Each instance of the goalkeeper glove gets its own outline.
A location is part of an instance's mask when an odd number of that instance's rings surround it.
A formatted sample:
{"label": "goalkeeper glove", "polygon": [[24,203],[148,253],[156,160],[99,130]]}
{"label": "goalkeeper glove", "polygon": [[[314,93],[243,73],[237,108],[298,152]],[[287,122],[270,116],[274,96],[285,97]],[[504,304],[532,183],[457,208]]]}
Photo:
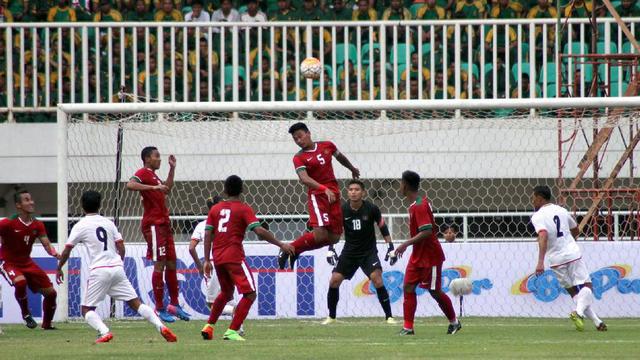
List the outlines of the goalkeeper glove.
{"label": "goalkeeper glove", "polygon": [[392,267],[397,261],[397,257],[394,251],[394,247],[393,243],[389,243],[388,245],[388,249],[386,254],[384,260],[389,262],[389,263]]}
{"label": "goalkeeper glove", "polygon": [[333,246],[334,245],[330,245],[328,249],[327,255],[326,259],[328,263],[332,266],[336,266],[338,260],[338,256]]}

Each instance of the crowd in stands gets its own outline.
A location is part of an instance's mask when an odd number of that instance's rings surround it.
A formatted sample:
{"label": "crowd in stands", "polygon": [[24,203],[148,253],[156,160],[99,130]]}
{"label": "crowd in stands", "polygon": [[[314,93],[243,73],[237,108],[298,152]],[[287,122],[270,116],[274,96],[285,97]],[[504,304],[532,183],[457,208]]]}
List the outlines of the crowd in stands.
{"label": "crowd in stands", "polygon": [[[329,66],[325,66],[324,94],[316,80],[311,94],[294,82],[296,65],[295,47],[305,52],[307,36],[302,27],[297,35],[291,28],[285,35],[279,29],[273,33],[275,49],[269,48],[272,33],[265,27],[259,33],[257,26],[240,33],[238,94],[240,100],[358,99],[358,84],[361,98],[381,98],[380,72],[385,70],[387,79],[387,98],[392,97],[396,88],[399,98],[418,98],[422,78],[422,97],[448,98],[454,97],[453,28],[423,27],[420,43],[416,25],[408,35],[402,25],[395,35],[389,26],[385,39],[377,27],[361,29],[361,53],[355,52],[356,34],[352,27],[346,35],[343,28],[336,28],[335,39],[327,26],[322,34],[316,26],[311,36],[313,54],[327,64],[332,62],[334,42],[338,60],[336,75]],[[549,0],[268,0],[89,0],[83,2],[64,0],[6,0],[0,6],[0,22],[233,22],[340,21],[557,18],[556,5]],[[209,42],[207,30],[176,29],[173,47],[168,26],[161,40],[156,30],[139,27],[134,34],[129,28],[124,35],[125,52],[121,54],[119,29],[93,28],[89,30],[91,54],[88,64],[89,102],[118,101],[115,96],[123,83],[129,93],[134,87],[141,96],[157,98],[159,81],[163,83],[165,100],[183,101],[232,99],[234,89],[231,77],[233,48],[228,28],[210,27],[213,38]],[[24,51],[24,68],[20,71],[19,51],[7,53],[4,30],[0,36],[0,107],[6,106],[8,76],[13,75],[14,106],[52,106],[59,102],[81,102],[82,39],[80,30],[58,29],[53,28],[49,35],[50,57],[47,65],[43,30],[25,28],[23,37],[14,29],[13,46]],[[514,28],[498,27],[495,35],[492,26],[484,26],[484,38],[480,39],[480,26],[473,26],[470,35],[466,26],[461,34],[464,45],[472,34],[472,64],[468,64],[467,46],[462,47],[462,98],[493,97],[528,97],[533,87],[540,97],[543,36],[541,26],[535,28],[535,39],[529,39],[527,30],[519,42]],[[593,3],[584,0],[559,0],[564,17],[589,17]],[[635,0],[614,1],[619,14],[624,17],[640,16],[640,9]],[[573,30],[571,52],[576,53],[590,41],[591,31],[587,24],[583,44],[577,27]],[[547,32],[547,61],[553,62],[555,32],[551,26]],[[392,66],[381,67],[380,42],[387,42],[386,63],[397,60],[398,68],[394,75]],[[537,75],[535,79],[529,79],[529,52],[536,50]],[[51,118],[48,114],[18,115],[18,121],[44,121]],[[484,92],[480,87],[480,48],[484,48],[485,66]],[[548,97],[555,95],[557,79],[547,72]],[[162,62],[163,74],[159,74],[158,51],[161,46],[163,51]],[[60,70],[57,47],[61,38],[63,51]],[[13,72],[6,69],[8,55],[13,57]],[[331,79],[335,76],[340,87],[335,95]],[[521,55],[520,75],[512,66]],[[249,37],[249,54],[245,53],[245,36]],[[34,47],[37,55],[36,70],[32,63]],[[606,9],[599,8],[598,16],[608,16]],[[578,96],[576,87],[563,90]],[[508,52],[511,60],[508,68],[504,61]],[[566,34],[560,46],[568,46]],[[44,96],[48,80],[50,96]],[[107,52],[108,42],[112,42],[112,53]],[[445,35],[448,41],[447,49],[442,46]],[[247,55],[250,59],[249,67],[243,62]],[[580,74],[579,68],[565,74]],[[493,63],[493,53],[497,52],[497,62]],[[109,65],[113,78],[107,78]],[[33,88],[37,86],[38,92],[34,99]],[[176,90],[173,96],[169,90],[173,85]],[[617,34],[617,28],[612,25],[612,34]],[[358,56],[362,66],[356,69]],[[372,74],[374,87],[369,88]],[[144,53],[148,42],[150,53]],[[286,75],[286,85],[281,79]]]}

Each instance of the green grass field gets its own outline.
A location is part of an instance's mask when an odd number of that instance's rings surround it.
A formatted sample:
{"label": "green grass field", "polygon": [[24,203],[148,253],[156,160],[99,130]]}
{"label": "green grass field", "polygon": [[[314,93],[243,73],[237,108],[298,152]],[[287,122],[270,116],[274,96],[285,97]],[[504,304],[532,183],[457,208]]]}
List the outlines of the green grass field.
{"label": "green grass field", "polygon": [[416,324],[416,337],[401,337],[396,334],[401,327],[388,325],[377,319],[347,319],[330,326],[323,326],[316,320],[274,320],[248,321],[245,327],[247,341],[243,343],[223,341],[220,337],[228,325],[228,321],[220,322],[216,329],[215,340],[202,341],[200,333],[203,321],[180,322],[171,326],[179,339],[177,343],[168,343],[144,321],[117,321],[108,323],[115,337],[111,343],[94,345],[95,333],[85,323],[56,324],[60,330],[46,333],[39,329],[32,330],[20,325],[3,326],[4,334],[0,336],[0,359],[143,359],[214,359],[238,358],[257,359],[309,359],[434,358],[536,358],[540,359],[565,358],[640,359],[640,319],[615,319],[607,321],[609,332],[598,332],[591,326],[587,326],[584,332],[576,332],[568,319],[463,318],[464,329],[452,336],[445,334],[447,325],[443,319],[425,318],[419,319]]}

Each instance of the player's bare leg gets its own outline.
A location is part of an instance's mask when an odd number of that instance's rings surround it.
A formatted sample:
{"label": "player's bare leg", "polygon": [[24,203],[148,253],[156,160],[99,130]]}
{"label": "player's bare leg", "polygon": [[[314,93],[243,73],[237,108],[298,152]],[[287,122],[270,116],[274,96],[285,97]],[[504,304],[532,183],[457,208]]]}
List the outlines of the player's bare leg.
{"label": "player's bare leg", "polygon": [[138,297],[127,302],[130,307],[137,312],[150,323],[155,326],[156,330],[165,338],[167,342],[176,342],[177,338],[175,334],[167,327],[163,324],[159,317],[157,316],[152,308],[142,303]]}
{"label": "player's bare leg", "polygon": [[165,269],[166,265],[166,261],[161,260],[154,262],[154,270],[152,276],[152,285],[155,305],[155,309],[159,316],[162,321],[170,323],[175,322],[175,318],[168,312],[164,305],[164,280],[163,276]]}
{"label": "player's bare leg", "polygon": [[430,294],[432,297],[438,304],[440,308],[451,324],[448,326],[447,334],[454,334],[458,332],[462,327],[461,323],[457,319],[454,308],[450,299],[448,295],[441,290],[429,290]]}
{"label": "player's bare leg", "polygon": [[28,304],[27,291],[27,283],[26,279],[22,274],[14,278],[13,284],[14,290],[14,295],[20,307],[23,320],[28,328],[33,329],[37,327],[37,323],[33,318],[30,312]]}
{"label": "player's bare leg", "polygon": [[56,328],[52,326],[52,320],[54,316],[56,308],[57,292],[52,286],[47,288],[41,289],[41,293],[44,297],[42,306],[43,308],[43,321],[41,327],[45,330],[53,330]]}
{"label": "player's bare leg", "polygon": [[375,269],[369,276],[369,278],[375,287],[378,299],[385,314],[385,321],[389,324],[395,324],[397,323],[392,315],[389,296],[386,288],[383,281],[382,276],[382,271],[379,269]]}
{"label": "player's bare leg", "polygon": [[404,321],[403,328],[398,335],[415,335],[414,328],[414,323],[415,313],[417,306],[417,299],[415,291],[417,283],[412,284],[405,284],[403,290],[404,293],[403,310]]}
{"label": "player's bare leg", "polygon": [[101,318],[95,311],[96,307],[81,306],[81,310],[82,314],[86,322],[94,329],[98,332],[98,336],[94,343],[104,343],[108,342],[113,339],[113,336],[106,325],[104,323]]}
{"label": "player's bare leg", "polygon": [[167,311],[172,315],[177,317],[182,320],[186,321],[190,321],[190,315],[184,311],[181,307],[179,303],[179,287],[177,278],[176,261],[172,260],[166,262],[165,273],[165,282],[166,282],[170,297],[170,303],[167,307]]}
{"label": "player's bare leg", "polygon": [[245,340],[239,333],[243,323],[246,318],[251,307],[257,296],[255,292],[250,292],[243,295],[236,308],[233,316],[232,321],[228,329],[223,336],[224,341],[225,340],[243,341]]}
{"label": "player's bare leg", "polygon": [[214,328],[227,303],[233,299],[233,286],[229,289],[222,289],[215,299],[211,307],[209,318],[207,322],[201,331],[201,334],[204,340],[212,340],[214,333]]}
{"label": "player's bare leg", "polygon": [[329,316],[321,324],[325,325],[331,324],[336,322],[337,306],[339,299],[339,288],[341,284],[345,278],[341,273],[337,272],[333,272],[329,283],[329,287],[327,295],[327,304],[329,312]]}
{"label": "player's bare leg", "polygon": [[[339,241],[341,235],[332,233],[326,227],[315,227],[312,232],[307,232],[290,244],[296,249],[296,254],[289,257],[289,265],[292,270],[295,262],[301,253],[312,250],[321,248],[328,245],[331,246]],[[278,261],[280,269],[284,269],[285,265],[286,265],[287,255],[283,253],[280,253]],[[337,255],[334,250],[330,248],[336,260],[337,262]]]}

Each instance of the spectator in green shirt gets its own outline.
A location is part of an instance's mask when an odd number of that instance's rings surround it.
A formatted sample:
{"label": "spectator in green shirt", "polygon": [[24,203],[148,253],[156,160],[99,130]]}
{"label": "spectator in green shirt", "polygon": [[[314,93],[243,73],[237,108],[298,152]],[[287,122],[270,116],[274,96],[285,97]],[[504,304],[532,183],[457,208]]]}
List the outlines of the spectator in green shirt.
{"label": "spectator in green shirt", "polygon": [[121,13],[117,10],[111,9],[111,2],[108,0],[101,0],[99,10],[94,16],[94,22],[118,22],[123,20]]}
{"label": "spectator in green shirt", "polygon": [[315,0],[304,0],[302,8],[299,10],[298,15],[299,20],[306,21],[320,21],[324,19],[324,15],[322,11],[315,5]]}
{"label": "spectator in green shirt", "polygon": [[136,0],[135,4],[134,9],[126,12],[124,20],[131,22],[136,22],[153,21],[154,19],[152,13],[146,10],[145,1],[143,0]]}
{"label": "spectator in green shirt", "polygon": [[57,5],[51,8],[48,13],[47,18],[47,22],[76,22],[77,20],[76,13],[74,9],[69,6],[69,0],[59,0]]}
{"label": "spectator in green shirt", "polygon": [[326,13],[326,19],[333,21],[348,21],[352,20],[352,9],[346,6],[344,0],[334,0],[333,5]]}
{"label": "spectator in green shirt", "polygon": [[454,13],[454,18],[461,19],[480,19],[485,18],[485,8],[482,2],[478,0],[462,0],[457,3]]}
{"label": "spectator in green shirt", "polygon": [[384,12],[382,16],[382,20],[411,20],[411,13],[407,8],[402,6],[402,0],[391,0],[390,6]]}

